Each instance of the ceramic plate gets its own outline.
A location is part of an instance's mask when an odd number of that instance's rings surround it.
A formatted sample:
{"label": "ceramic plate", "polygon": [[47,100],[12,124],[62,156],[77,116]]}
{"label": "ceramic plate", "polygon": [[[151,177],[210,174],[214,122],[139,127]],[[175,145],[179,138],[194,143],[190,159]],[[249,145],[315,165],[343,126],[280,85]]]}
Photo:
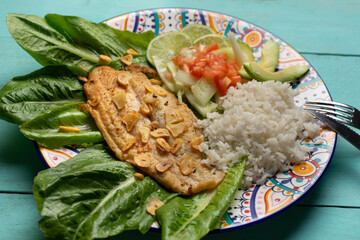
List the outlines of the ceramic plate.
{"label": "ceramic plate", "polygon": [[[314,139],[304,139],[301,144],[309,146],[312,150],[304,161],[287,171],[279,173],[265,182],[262,186],[256,185],[246,190],[238,190],[233,201],[221,219],[218,230],[222,231],[246,226],[268,218],[289,207],[306,194],[315,185],[326,169],[331,159],[335,146],[336,136],[334,132],[323,129],[320,135]],[[112,18],[104,22],[115,29],[137,32],[153,31],[157,35],[172,31],[177,31],[189,24],[200,24],[207,25],[226,38],[229,32],[235,33],[237,37],[252,47],[257,61],[261,56],[261,50],[264,44],[269,38],[273,38],[280,46],[280,56],[277,70],[293,65],[303,65],[310,64],[298,52],[280,38],[261,28],[244,20],[215,12],[193,9],[166,8],[164,9],[153,9],[134,12]],[[301,105],[307,100],[331,100],[328,90],[315,70],[311,67],[309,72],[293,87],[298,89],[299,93],[295,100],[297,105]],[[47,166],[53,167],[77,154],[81,149],[66,148],[62,149],[49,149],[38,146],[40,155]]]}

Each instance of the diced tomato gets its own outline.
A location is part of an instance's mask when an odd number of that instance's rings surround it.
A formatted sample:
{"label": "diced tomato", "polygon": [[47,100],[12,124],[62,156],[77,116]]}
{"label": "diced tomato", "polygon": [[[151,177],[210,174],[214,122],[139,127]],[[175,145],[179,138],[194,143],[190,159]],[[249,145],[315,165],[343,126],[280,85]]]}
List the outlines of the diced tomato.
{"label": "diced tomato", "polygon": [[184,72],[189,73],[190,73],[190,69],[188,65],[187,64],[183,64],[182,69]]}
{"label": "diced tomato", "polygon": [[211,52],[212,51],[219,49],[219,47],[217,43],[213,43],[203,49],[202,52],[202,53],[207,54]]}
{"label": "diced tomato", "polygon": [[176,57],[172,59],[173,63],[178,66],[181,66],[186,63],[186,57],[182,55],[180,55],[176,56]]}
{"label": "diced tomato", "polygon": [[239,75],[235,76],[234,76],[230,78],[231,82],[230,86],[234,86],[234,87],[238,84],[236,83],[241,83],[241,76]]}
{"label": "diced tomato", "polygon": [[228,89],[230,84],[231,84],[231,80],[228,78],[227,77],[223,78],[215,79],[215,83],[218,91],[221,97],[222,96],[226,95]]}
{"label": "diced tomato", "polygon": [[226,62],[228,57],[227,54],[228,53],[222,52],[219,54],[218,53],[218,58],[224,60]]}
{"label": "diced tomato", "polygon": [[206,60],[204,61],[198,61],[195,65],[195,67],[201,67],[202,68],[206,66],[207,64]]}
{"label": "diced tomato", "polygon": [[175,65],[184,71],[189,73],[193,76],[199,79],[203,77],[210,80],[214,81],[216,85],[218,91],[221,96],[224,96],[230,86],[236,86],[237,83],[241,82],[241,77],[238,72],[240,68],[237,64],[235,57],[231,57],[228,61],[228,55],[224,52],[218,54],[214,54],[213,51],[218,49],[219,47],[217,43],[214,43],[208,46],[202,45],[201,44],[195,47],[192,47],[192,49],[196,49],[196,57],[188,58],[187,60],[185,56],[180,55],[172,59]]}
{"label": "diced tomato", "polygon": [[196,49],[198,53],[202,52],[204,48],[205,50],[206,46],[201,44],[200,44],[196,46]]}
{"label": "diced tomato", "polygon": [[226,67],[226,66],[219,64],[213,64],[215,65],[211,65],[211,69],[215,71],[224,71]]}
{"label": "diced tomato", "polygon": [[203,71],[203,77],[204,77],[208,79],[214,79],[215,77],[213,70],[212,71],[210,67],[205,67]]}
{"label": "diced tomato", "polygon": [[194,66],[191,70],[191,74],[197,78],[201,78],[203,75],[204,68],[199,66]]}
{"label": "diced tomato", "polygon": [[229,64],[234,65],[238,67],[235,56],[234,56],[230,57],[230,58],[228,62]]}
{"label": "diced tomato", "polygon": [[232,77],[237,76],[241,77],[240,76],[237,69],[232,65],[228,64],[228,69],[227,76],[231,78]]}

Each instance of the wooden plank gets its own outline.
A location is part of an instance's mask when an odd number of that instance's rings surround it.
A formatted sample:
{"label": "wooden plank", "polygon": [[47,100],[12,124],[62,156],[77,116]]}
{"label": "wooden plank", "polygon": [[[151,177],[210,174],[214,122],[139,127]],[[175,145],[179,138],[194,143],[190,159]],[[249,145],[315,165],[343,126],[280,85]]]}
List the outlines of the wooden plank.
{"label": "wooden plank", "polygon": [[[360,38],[360,17],[360,5],[359,1],[353,0],[346,1],[346,5],[343,1],[335,0],[318,0],[315,4],[313,0],[293,1],[280,0],[276,1],[231,1],[224,3],[221,1],[211,1],[211,5],[207,0],[176,0],[172,2],[171,6],[178,6],[205,9],[213,11],[220,11],[226,14],[247,20],[264,28],[279,36],[301,52],[309,52],[341,54],[355,54],[360,55],[360,48],[354,47],[356,45],[355,41]],[[105,4],[101,0],[87,1],[78,1],[66,0],[54,2],[43,0],[34,2],[30,1],[13,0],[13,1],[3,1],[0,11],[0,19],[5,19],[5,13],[12,12],[39,15],[43,17],[46,13],[53,12],[68,15],[75,15],[83,17],[96,22],[132,11],[143,9],[158,7],[170,6],[167,0],[143,1],[140,6],[136,1],[117,1]],[[0,36],[8,36],[5,26],[1,23],[0,30]]]}
{"label": "wooden plank", "polygon": [[325,83],[333,99],[340,102],[348,103],[360,108],[360,98],[356,97],[358,91],[360,71],[360,57],[346,56],[333,56],[313,54],[302,54],[308,61],[317,71]]}
{"label": "wooden plank", "polygon": [[[228,232],[218,233],[212,233],[204,238],[208,240],[215,239],[277,239],[298,240],[306,238],[307,240],[328,239],[358,239],[360,232],[358,226],[360,219],[360,209],[339,208],[333,207],[309,207],[295,206],[288,209],[282,213],[260,223],[255,224],[251,226]],[[37,211],[35,202],[31,194],[0,194],[0,219],[1,223],[0,228],[2,239],[23,240],[25,235],[27,240],[44,239],[36,223],[41,219]],[[144,238],[149,239],[160,239],[160,234],[157,232],[149,232],[144,236],[137,232],[132,231],[124,233],[110,239],[128,239],[128,240]]]}
{"label": "wooden plank", "polygon": [[43,170],[44,167],[35,150],[33,142],[27,139],[21,134],[16,125],[0,121],[0,131],[4,137],[0,137],[0,192],[13,192],[32,193],[33,180],[39,171]]}
{"label": "wooden plank", "polygon": [[329,207],[303,207],[295,206],[274,217],[249,227],[230,232],[209,235],[203,239],[209,240],[216,239],[250,239],[254,240],[273,239],[300,240],[307,239],[307,240],[330,239],[358,239],[360,232],[358,226],[360,219],[360,209],[353,209]]}
{"label": "wooden plank", "polygon": [[1,223],[0,227],[1,239],[10,239],[19,240],[26,239],[31,240],[44,239],[44,238],[38,226],[38,222],[41,218],[37,211],[36,205],[32,194],[0,194],[0,221]]}

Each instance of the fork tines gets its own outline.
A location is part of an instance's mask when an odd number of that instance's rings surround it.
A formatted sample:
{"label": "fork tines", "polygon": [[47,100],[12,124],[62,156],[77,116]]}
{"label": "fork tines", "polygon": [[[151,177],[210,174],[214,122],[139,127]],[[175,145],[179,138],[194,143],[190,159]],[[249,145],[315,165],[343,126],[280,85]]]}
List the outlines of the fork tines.
{"label": "fork tines", "polygon": [[355,118],[359,117],[359,111],[355,108],[346,104],[336,102],[326,101],[307,101],[304,105],[304,110],[317,111],[330,115],[337,120],[356,127],[359,127],[359,122],[360,120]]}

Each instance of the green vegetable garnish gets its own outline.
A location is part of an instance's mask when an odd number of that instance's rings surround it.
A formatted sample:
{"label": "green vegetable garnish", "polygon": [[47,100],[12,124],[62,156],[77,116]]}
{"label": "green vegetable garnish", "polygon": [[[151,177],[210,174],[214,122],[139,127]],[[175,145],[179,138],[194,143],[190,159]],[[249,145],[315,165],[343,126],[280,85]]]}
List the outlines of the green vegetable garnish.
{"label": "green vegetable garnish", "polygon": [[0,91],[0,118],[16,124],[21,124],[34,118],[52,109],[69,103],[85,101],[86,97],[83,91],[83,87],[75,75],[64,66],[48,66],[26,75],[14,78],[5,85]]}
{"label": "green vegetable garnish", "polygon": [[[66,145],[90,143],[94,143],[103,141],[103,138],[94,121],[90,115],[86,112],[81,111],[79,108],[79,103],[73,103],[55,108],[46,113],[39,116],[21,125],[20,130],[26,137],[39,143],[39,144],[49,148],[59,148]],[[60,126],[77,128],[81,131],[78,132],[64,132],[59,129]]]}
{"label": "green vegetable garnish", "polygon": [[146,206],[153,196],[165,203],[177,195],[166,191],[149,177],[139,180],[134,177],[135,169],[130,164],[120,161],[103,145],[99,144],[81,151],[78,155],[60,164],[56,167],[45,170],[39,173],[35,179],[33,191],[38,210],[43,218],[40,222],[40,227],[46,239],[85,239],[104,238],[118,234],[126,230],[139,230],[142,234],[148,231],[155,218],[146,212]]}
{"label": "green vegetable garnish", "polygon": [[88,74],[82,67],[91,70],[92,68],[102,64],[99,58],[100,53],[106,55],[114,60],[109,64],[120,68],[118,57],[125,55],[126,50],[131,48],[141,54],[135,58],[138,64],[147,65],[147,60],[145,54],[147,46],[151,40],[155,37],[154,33],[149,31],[141,34],[117,30],[105,24],[101,24],[93,23],[82,18],[71,16],[63,16],[55,14],[48,14],[43,18],[31,15],[15,14],[7,14],[7,27],[12,36],[22,48],[26,51],[37,61],[44,66],[53,65],[62,65],[68,67],[74,74],[84,76]]}
{"label": "green vegetable garnish", "polygon": [[170,240],[184,239],[189,240],[195,240],[199,239],[215,228],[220,218],[225,212],[233,198],[240,184],[245,167],[247,157],[244,157],[241,162],[237,163],[231,168],[229,168],[226,177],[218,187],[212,191],[204,192],[188,198],[180,197],[175,198],[157,210],[156,212],[159,223],[160,222],[163,234],[162,238]]}

